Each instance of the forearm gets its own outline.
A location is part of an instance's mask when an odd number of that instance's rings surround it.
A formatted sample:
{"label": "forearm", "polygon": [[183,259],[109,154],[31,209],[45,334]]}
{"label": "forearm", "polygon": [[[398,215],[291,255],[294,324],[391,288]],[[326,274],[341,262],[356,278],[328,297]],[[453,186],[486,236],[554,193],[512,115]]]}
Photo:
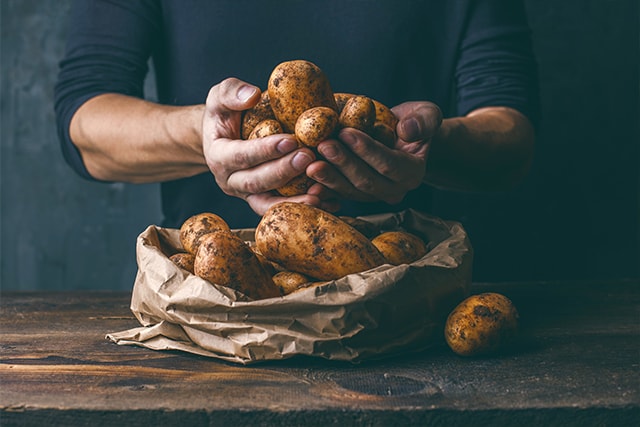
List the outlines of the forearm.
{"label": "forearm", "polygon": [[528,172],[533,157],[534,143],[534,129],[526,117],[513,109],[496,107],[490,107],[477,110],[464,117],[445,119],[431,143],[427,160],[427,172],[424,181],[435,187],[466,191],[481,191],[502,190],[510,188],[519,182]]}
{"label": "forearm", "polygon": [[201,128],[204,105],[178,107],[166,106],[127,96],[116,94],[104,94],[91,99],[80,107],[71,120],[70,137],[80,152],[88,172],[95,178],[100,180],[139,183],[164,181],[191,176],[208,170],[203,154]]}

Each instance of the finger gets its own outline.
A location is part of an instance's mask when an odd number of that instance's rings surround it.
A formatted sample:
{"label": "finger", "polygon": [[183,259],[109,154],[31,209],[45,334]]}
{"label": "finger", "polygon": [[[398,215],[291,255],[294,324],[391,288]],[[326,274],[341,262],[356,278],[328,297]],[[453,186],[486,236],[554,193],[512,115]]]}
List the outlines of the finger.
{"label": "finger", "polygon": [[341,206],[338,194],[334,191],[328,188],[320,183],[314,183],[307,191],[307,195],[312,195],[318,197],[321,201],[319,207],[329,212],[335,212],[339,210]]}
{"label": "finger", "polygon": [[[345,197],[360,200],[372,200],[375,192],[385,192],[390,190],[390,182],[376,171],[356,153],[352,152],[337,141],[330,140],[322,143],[318,146],[318,152],[324,156],[330,164],[319,162],[313,164],[306,170],[309,176]],[[340,132],[351,133],[365,134],[353,129]],[[371,144],[380,144],[367,137]]]}
{"label": "finger", "polygon": [[240,139],[241,115],[242,111],[250,108],[258,102],[260,97],[260,91],[257,87],[253,86],[234,78],[228,78],[210,89],[209,93],[206,100],[205,115],[203,121],[203,132],[205,140],[210,140],[220,137],[227,137],[233,139]]}
{"label": "finger", "polygon": [[205,148],[207,157],[211,156],[217,164],[221,164],[231,170],[248,169],[271,160],[278,159],[285,155],[290,153],[298,148],[298,143],[293,135],[285,134],[279,134],[251,140],[234,140],[226,138],[219,138],[209,147]]}
{"label": "finger", "polygon": [[239,169],[230,174],[227,180],[227,185],[243,193],[260,193],[278,188],[289,182],[290,180],[304,172],[308,165],[316,159],[311,149],[302,148],[277,159],[259,164],[250,168]]}
{"label": "finger", "polygon": [[[365,134],[344,129],[340,136],[345,145],[357,156],[365,162],[371,171],[376,172],[371,174],[370,185],[376,188],[372,190],[364,190],[363,186],[353,182],[356,187],[370,194],[379,194],[382,199],[387,201],[400,200],[403,194],[398,193],[398,184],[405,188],[414,188],[420,184],[425,168],[426,148],[428,144],[420,144],[423,148],[418,155],[410,154],[401,150],[390,149],[372,140]],[[353,180],[352,176],[346,171],[348,179]],[[357,173],[363,173],[360,169]]]}
{"label": "finger", "polygon": [[392,112],[398,117],[399,121],[396,129],[399,137],[403,140],[409,142],[428,140],[432,138],[439,128],[442,122],[442,113],[439,107],[435,104],[428,102],[407,102],[392,108]]}
{"label": "finger", "polygon": [[242,111],[255,105],[259,100],[261,92],[259,88],[236,78],[227,78],[210,89],[206,101],[206,108],[209,115],[222,114],[227,111]]}

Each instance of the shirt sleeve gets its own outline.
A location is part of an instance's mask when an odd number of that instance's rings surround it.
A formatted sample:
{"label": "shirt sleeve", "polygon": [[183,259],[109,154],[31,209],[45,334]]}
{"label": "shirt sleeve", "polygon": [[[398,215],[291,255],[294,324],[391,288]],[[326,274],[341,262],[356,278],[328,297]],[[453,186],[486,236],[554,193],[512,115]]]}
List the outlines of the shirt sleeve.
{"label": "shirt sleeve", "polygon": [[491,106],[504,106],[513,108],[524,114],[536,125],[539,119],[538,79],[537,66],[532,48],[531,33],[527,20],[526,11],[522,2],[518,0],[472,0],[467,25],[461,43],[455,74],[458,115],[464,115],[477,108]]}
{"label": "shirt sleeve", "polygon": [[59,72],[54,91],[55,110],[57,129],[62,152],[67,163],[82,177],[93,180],[85,166],[79,151],[70,139],[69,128],[72,117],[82,104],[95,96],[106,93],[116,93],[139,97],[143,97],[144,80],[148,70],[148,61],[159,34],[158,20],[160,15],[159,6],[153,0],[76,0],[71,9],[68,24],[68,37],[65,55],[59,65]]}

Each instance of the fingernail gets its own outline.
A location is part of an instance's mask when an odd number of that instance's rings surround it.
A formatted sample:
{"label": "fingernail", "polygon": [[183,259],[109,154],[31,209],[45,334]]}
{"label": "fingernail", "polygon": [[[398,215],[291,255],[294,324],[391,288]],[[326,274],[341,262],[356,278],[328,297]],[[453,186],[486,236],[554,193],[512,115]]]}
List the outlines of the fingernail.
{"label": "fingernail", "polygon": [[332,159],[338,156],[338,151],[334,144],[326,144],[319,147],[319,149],[320,153],[327,159]]}
{"label": "fingernail", "polygon": [[420,124],[416,118],[410,118],[403,121],[401,125],[406,138],[413,141],[413,138],[419,138],[421,135],[421,129]]}
{"label": "fingernail", "polygon": [[289,153],[298,147],[298,145],[296,141],[291,139],[282,139],[277,145],[277,151],[283,154]]}
{"label": "fingernail", "polygon": [[258,90],[254,87],[248,85],[244,85],[239,88],[239,89],[237,93],[237,97],[240,101],[244,102],[248,101],[256,92]]}
{"label": "fingernail", "polygon": [[295,154],[291,162],[292,165],[296,170],[301,171],[305,169],[311,162],[313,159],[307,154],[303,152],[300,152]]}

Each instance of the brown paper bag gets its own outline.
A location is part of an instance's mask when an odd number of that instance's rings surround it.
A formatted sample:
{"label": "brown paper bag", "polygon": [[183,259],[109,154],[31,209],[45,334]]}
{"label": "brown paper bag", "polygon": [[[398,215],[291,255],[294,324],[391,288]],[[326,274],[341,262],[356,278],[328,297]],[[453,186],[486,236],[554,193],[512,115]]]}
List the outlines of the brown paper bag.
{"label": "brown paper bag", "polygon": [[[298,355],[305,355],[356,362],[368,358],[387,356],[399,352],[422,350],[442,341],[443,327],[447,314],[468,294],[471,281],[473,251],[462,225],[410,210],[399,213],[362,217],[386,230],[403,229],[415,233],[428,242],[429,252],[421,259],[409,265],[384,265],[362,273],[349,275],[322,285],[301,290],[283,297],[252,301],[234,290],[212,284],[177,267],[168,257],[180,249],[179,230],[150,226],[137,238],[137,254],[138,270],[132,294],[131,310],[143,326],[131,330],[108,334],[107,338],[119,344],[134,344],[157,350],[179,350],[244,364],[258,361],[283,359]],[[246,241],[253,241],[253,228],[233,231]]]}

